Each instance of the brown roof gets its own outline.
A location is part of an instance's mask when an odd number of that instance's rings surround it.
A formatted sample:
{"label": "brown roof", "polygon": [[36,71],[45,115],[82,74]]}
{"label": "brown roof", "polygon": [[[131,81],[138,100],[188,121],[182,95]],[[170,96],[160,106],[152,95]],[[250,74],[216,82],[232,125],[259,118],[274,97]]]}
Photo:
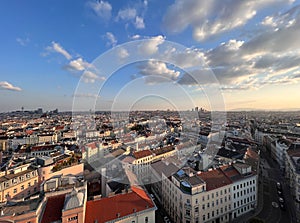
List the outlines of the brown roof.
{"label": "brown roof", "polygon": [[155,207],[152,200],[150,198],[145,192],[145,191],[141,189],[136,187],[132,187],[132,191],[124,194],[119,194],[111,197],[103,198],[99,200],[93,201],[87,201],[86,205],[85,222],[95,222],[95,219],[99,223],[110,221],[118,218],[127,216],[131,214],[149,209]]}
{"label": "brown roof", "polygon": [[233,181],[238,181],[236,180],[242,179],[242,177],[240,173],[231,165],[229,166],[225,166],[221,167],[221,169],[225,175]]}
{"label": "brown roof", "polygon": [[231,184],[232,182],[223,172],[220,168],[212,170],[204,172],[203,172],[199,174],[200,178],[206,182],[206,188],[208,191],[211,190],[225,186]]}
{"label": "brown roof", "polygon": [[48,198],[47,201],[44,213],[42,219],[41,223],[50,223],[54,221],[58,221],[61,220],[62,214],[62,210],[64,206],[65,196],[65,194],[61,194],[63,195],[59,195],[51,197]]}
{"label": "brown roof", "polygon": [[143,158],[148,156],[152,155],[152,152],[149,150],[141,150],[143,151],[138,151],[133,153],[133,157],[137,159]]}
{"label": "brown roof", "polygon": [[174,150],[176,149],[172,146],[167,146],[165,147],[154,150],[153,149],[153,153],[156,153],[154,154],[159,155],[169,152],[173,150]]}

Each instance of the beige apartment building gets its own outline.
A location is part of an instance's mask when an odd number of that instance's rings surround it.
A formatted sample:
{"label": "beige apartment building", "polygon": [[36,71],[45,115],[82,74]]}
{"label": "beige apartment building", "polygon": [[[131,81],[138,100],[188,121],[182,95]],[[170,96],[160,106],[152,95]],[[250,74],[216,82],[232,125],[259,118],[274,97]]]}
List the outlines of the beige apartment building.
{"label": "beige apartment building", "polygon": [[26,164],[13,169],[10,169],[1,173],[0,182],[0,202],[6,202],[7,200],[16,199],[22,199],[31,195],[35,193],[39,190],[38,183],[38,173],[37,169],[33,168],[30,164]]}
{"label": "beige apartment building", "polygon": [[196,171],[188,167],[177,170],[173,164],[164,164],[162,162],[152,165],[156,173],[156,177],[162,179],[161,183],[158,181],[154,183],[152,190],[169,214],[173,222],[180,223],[198,223],[203,222],[214,223],[229,222],[233,219],[238,217],[256,208],[257,202],[257,175],[251,169],[251,167],[245,164],[235,164],[225,165],[218,168],[214,168],[204,172]]}

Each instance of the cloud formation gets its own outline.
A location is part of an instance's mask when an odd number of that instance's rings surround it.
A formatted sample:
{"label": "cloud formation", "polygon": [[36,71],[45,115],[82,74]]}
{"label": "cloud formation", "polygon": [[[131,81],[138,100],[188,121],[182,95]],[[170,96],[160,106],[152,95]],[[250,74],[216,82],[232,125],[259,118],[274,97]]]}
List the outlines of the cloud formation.
{"label": "cloud formation", "polygon": [[108,40],[107,45],[115,46],[117,44],[117,40],[116,37],[112,34],[114,33],[108,32],[107,32],[105,36],[107,39]]}
{"label": "cloud formation", "polygon": [[159,36],[151,37],[148,41],[142,42],[140,46],[139,45],[139,50],[141,54],[151,55],[152,54],[156,53],[158,50],[158,46],[164,42],[165,39],[166,38],[160,35]]}
{"label": "cloud formation", "polygon": [[177,33],[181,32],[189,27],[193,28],[193,36],[196,41],[203,41],[213,36],[219,35],[223,33],[243,26],[256,15],[257,11],[261,10],[268,6],[270,7],[280,3],[288,3],[292,1],[276,0],[259,0],[261,1],[251,0],[247,1],[241,0],[230,0],[224,1],[212,0],[208,1],[190,0],[176,0],[174,4],[169,7],[163,19],[163,25],[168,32]]}
{"label": "cloud formation", "polygon": [[73,58],[72,57],[60,44],[53,41],[51,44],[51,46],[46,47],[46,50],[49,52],[54,52],[58,53],[62,55],[67,59],[69,60]]}
{"label": "cloud formation", "polygon": [[135,23],[134,24],[137,29],[144,29],[145,28],[144,19],[142,17],[136,16],[135,21]]}
{"label": "cloud formation", "polygon": [[111,5],[109,2],[104,1],[100,0],[102,1],[93,2],[89,2],[88,4],[92,10],[93,10],[96,15],[106,20],[110,19],[111,17],[112,6]]}
{"label": "cloud formation", "polygon": [[138,66],[140,74],[145,77],[145,82],[149,84],[154,84],[164,82],[176,81],[178,77],[180,74],[180,72],[175,70],[169,69],[165,63],[159,61],[151,60],[150,60],[145,63],[141,64],[143,65]]}
{"label": "cloud formation", "polygon": [[20,87],[14,86],[10,83],[6,81],[1,81],[0,84],[0,90],[4,90],[17,91],[22,91],[22,89]]}
{"label": "cloud formation", "polygon": [[[263,26],[263,30],[259,32],[247,41],[234,39],[227,41],[212,49],[208,50],[202,50],[204,60],[221,84],[223,90],[249,90],[258,89],[266,85],[272,85],[293,84],[299,82],[300,62],[300,43],[298,39],[300,35],[300,6],[296,6],[291,9],[281,14],[277,14],[269,16],[263,19],[260,25]],[[187,73],[180,77],[179,83],[188,85],[197,84]],[[203,75],[204,70],[199,69],[191,71],[195,75],[199,76]],[[182,54],[182,58],[186,57]]]}

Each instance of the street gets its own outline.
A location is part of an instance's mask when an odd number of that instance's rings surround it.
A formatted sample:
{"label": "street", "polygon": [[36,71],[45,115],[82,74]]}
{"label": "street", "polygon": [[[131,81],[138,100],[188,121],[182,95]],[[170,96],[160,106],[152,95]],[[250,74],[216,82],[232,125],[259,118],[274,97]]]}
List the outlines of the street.
{"label": "street", "polygon": [[[285,181],[282,173],[279,168],[279,166],[272,160],[268,154],[261,152],[261,172],[259,182],[263,185],[259,185],[259,198],[263,192],[263,201],[261,205],[260,203],[258,208],[261,208],[261,211],[255,216],[267,222],[272,223],[286,223],[290,222],[292,223],[297,222],[295,218],[294,200],[291,198],[290,194],[289,189]],[[282,210],[278,207],[279,208],[272,207],[272,202],[275,202],[279,204],[279,197],[277,191],[276,185],[277,181],[281,183],[283,192],[283,196],[285,203],[286,210]]]}

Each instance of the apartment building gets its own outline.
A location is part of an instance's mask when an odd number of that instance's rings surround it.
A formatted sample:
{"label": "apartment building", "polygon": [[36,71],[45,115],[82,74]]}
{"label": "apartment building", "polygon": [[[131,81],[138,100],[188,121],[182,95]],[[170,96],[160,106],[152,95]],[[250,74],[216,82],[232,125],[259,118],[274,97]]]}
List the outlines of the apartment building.
{"label": "apartment building", "polygon": [[38,171],[35,167],[34,169],[30,164],[26,164],[12,169],[10,169],[1,173],[0,182],[0,202],[6,202],[7,200],[16,199],[22,199],[31,195],[37,192],[39,188],[38,187]]}
{"label": "apartment building", "polygon": [[257,198],[258,194],[257,187],[257,175],[253,173],[250,166],[245,164],[240,163],[236,163],[230,166],[221,167],[224,174],[232,181],[231,187],[231,191],[232,215],[232,219],[240,216],[250,211],[255,209],[257,205]]}
{"label": "apartment building", "polygon": [[285,169],[285,175],[288,181],[287,181],[291,189],[291,193],[294,198],[299,202],[300,202],[300,143],[296,142],[292,144],[286,152]]}
{"label": "apartment building", "polygon": [[[179,223],[194,223],[207,222],[211,223],[228,222],[256,208],[257,202],[257,175],[251,171],[251,167],[245,164],[232,164],[226,165],[219,168],[210,169],[204,172],[197,172],[188,167],[183,168],[179,170],[170,177],[165,176],[163,172],[157,174],[162,176],[161,187],[162,192],[159,193],[162,204],[167,211],[174,222]],[[156,182],[153,187],[158,187]]]}

